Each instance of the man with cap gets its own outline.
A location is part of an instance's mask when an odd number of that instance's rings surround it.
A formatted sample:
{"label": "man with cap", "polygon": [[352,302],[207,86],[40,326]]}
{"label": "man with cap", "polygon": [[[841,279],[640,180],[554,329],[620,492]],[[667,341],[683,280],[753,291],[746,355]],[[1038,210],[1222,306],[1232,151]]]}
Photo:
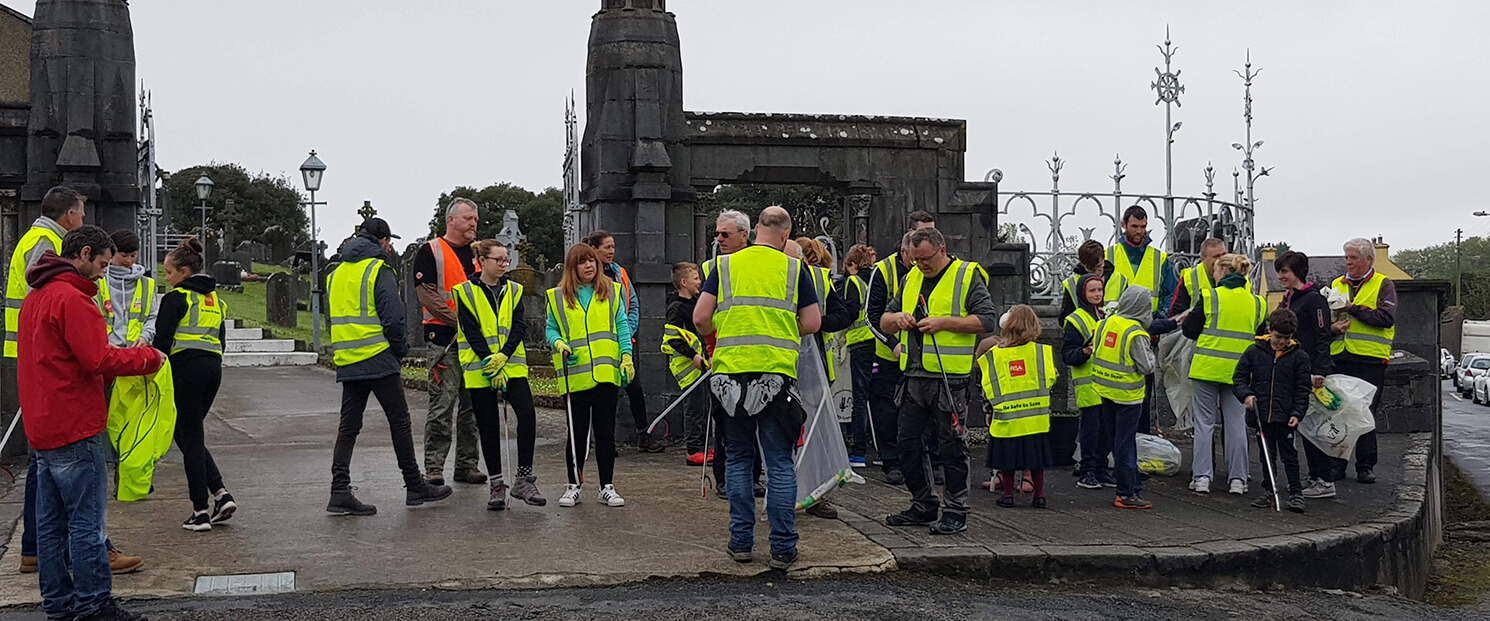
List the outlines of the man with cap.
{"label": "man with cap", "polygon": [[350,463],[369,395],[375,395],[387,417],[394,450],[406,486],[406,505],[415,506],[449,497],[453,491],[447,485],[433,485],[424,479],[415,456],[409,412],[404,395],[399,362],[407,353],[404,322],[405,316],[396,275],[386,261],[393,254],[391,240],[397,238],[383,219],[369,217],[339,250],[342,261],[330,277],[328,296],[332,340],[337,378],[343,389],[340,424],[333,454],[331,496],[326,511],[336,515],[375,515],[376,507],[361,502],[350,492]]}

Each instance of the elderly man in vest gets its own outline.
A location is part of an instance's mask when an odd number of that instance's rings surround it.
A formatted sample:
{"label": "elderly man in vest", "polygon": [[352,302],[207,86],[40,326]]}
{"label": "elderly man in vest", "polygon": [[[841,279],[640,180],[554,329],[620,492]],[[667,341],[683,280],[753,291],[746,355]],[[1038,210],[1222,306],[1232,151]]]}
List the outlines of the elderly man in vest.
{"label": "elderly man in vest", "polygon": [[454,481],[472,484],[482,484],[488,479],[478,468],[480,458],[477,426],[473,409],[463,383],[455,342],[458,320],[453,289],[480,271],[471,244],[475,239],[480,216],[476,203],[464,198],[455,198],[446,208],[446,232],[417,249],[414,264],[417,296],[422,307],[425,339],[430,342],[436,355],[430,359],[428,388],[430,400],[425,429],[425,478],[436,487],[445,483],[444,466],[451,447],[453,434],[456,448]]}
{"label": "elderly man in vest", "polygon": [[[1367,381],[1378,389],[1370,407],[1373,415],[1377,414],[1395,334],[1395,317],[1398,301],[1394,282],[1374,270],[1375,244],[1371,240],[1356,238],[1344,243],[1347,274],[1333,281],[1333,289],[1349,298],[1350,304],[1331,326],[1336,337],[1331,346],[1331,354],[1338,372]],[[1357,478],[1360,483],[1368,484],[1375,483],[1374,467],[1378,460],[1376,432],[1371,430],[1357,440],[1355,452]],[[1334,473],[1337,480],[1345,476],[1345,460],[1338,460]]]}
{"label": "elderly man in vest", "polygon": [[[1169,315],[1166,302],[1171,302],[1178,284],[1178,279],[1167,254],[1152,245],[1152,240],[1147,229],[1148,215],[1143,207],[1134,204],[1125,211],[1121,222],[1123,234],[1117,245],[1108,248],[1107,259],[1113,266],[1113,273],[1107,281],[1106,298],[1108,302],[1117,301],[1128,287],[1135,285],[1143,287],[1152,292],[1151,305],[1155,322],[1148,326],[1149,333],[1156,337],[1173,330],[1177,325],[1167,320]],[[1146,376],[1146,395],[1138,427],[1142,433],[1153,433],[1154,428],[1152,423],[1153,375]]]}
{"label": "elderly man in vest", "polygon": [[725,412],[722,422],[727,445],[727,488],[731,517],[729,551],[736,562],[752,562],[756,506],[751,484],[751,470],[758,446],[767,472],[768,487],[766,511],[770,527],[771,567],[784,570],[797,560],[798,535],[794,526],[797,485],[793,454],[805,415],[791,391],[796,378],[801,338],[819,331],[821,317],[806,265],[782,253],[792,227],[789,213],[774,205],[762,211],[757,227],[755,245],[719,259],[715,272],[705,283],[693,316],[700,333],[717,335],[709,388]]}
{"label": "elderly man in vest", "polygon": [[[968,391],[978,335],[997,330],[997,312],[982,273],[973,263],[949,258],[943,235],[933,227],[912,231],[907,247],[916,269],[909,272],[879,323],[882,331],[900,333],[899,369],[905,376],[898,395],[898,445],[903,473],[912,496],[911,508],[887,518],[886,523],[892,526],[930,525],[931,534],[946,535],[966,531],[968,508],[969,464],[966,444]],[[932,463],[926,450],[937,450],[945,476],[944,497],[940,504],[933,487]],[[927,448],[924,438],[928,428],[935,430],[935,444]]]}
{"label": "elderly man in vest", "polygon": [[[83,225],[85,216],[85,197],[75,189],[59,186],[51,189],[43,196],[41,214],[21,237],[12,254],[9,265],[6,294],[4,347],[5,381],[9,382],[15,372],[18,355],[18,333],[21,305],[32,290],[26,280],[26,273],[47,250],[60,255],[64,234]],[[20,572],[33,574],[38,569],[37,555],[35,509],[36,481],[35,460],[29,464],[23,506],[23,525]],[[144,563],[140,558],[121,554],[108,543],[111,568],[114,573],[127,573],[139,570]]]}

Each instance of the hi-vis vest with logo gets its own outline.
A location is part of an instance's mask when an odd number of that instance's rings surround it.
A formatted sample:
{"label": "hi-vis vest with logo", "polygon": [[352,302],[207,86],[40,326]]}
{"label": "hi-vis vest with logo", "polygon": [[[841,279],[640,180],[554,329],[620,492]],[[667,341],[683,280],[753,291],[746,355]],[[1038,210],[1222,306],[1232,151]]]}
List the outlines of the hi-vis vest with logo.
{"label": "hi-vis vest with logo", "polygon": [[[442,292],[442,299],[453,313],[456,309],[453,291],[455,287],[468,280],[465,270],[453,248],[441,237],[436,237],[428,242],[435,261],[436,271],[436,279],[440,284]],[[445,325],[442,321],[438,320],[428,309],[424,309],[422,323],[426,325],[432,324]],[[476,272],[480,272],[478,263]]]}
{"label": "hi-vis vest with logo", "polygon": [[703,371],[694,366],[693,359],[678,352],[670,343],[674,340],[683,340],[688,347],[693,349],[696,354],[701,356],[705,355],[702,341],[689,330],[672,324],[665,324],[665,336],[662,340],[661,351],[669,357],[669,368],[680,389],[686,389],[703,375]]}
{"label": "hi-vis vest with logo", "polygon": [[1197,342],[1189,375],[1190,379],[1214,382],[1229,385],[1233,383],[1235,369],[1244,352],[1255,342],[1256,329],[1266,315],[1266,300],[1241,288],[1223,288],[1202,289],[1201,298],[1206,324]]}
{"label": "hi-vis vest with logo", "polygon": [[[920,367],[932,373],[942,372],[963,375],[971,373],[978,335],[943,331],[923,335]],[[926,317],[963,317],[967,315],[969,295],[976,273],[971,262],[955,260],[950,263],[926,300]],[[901,312],[915,314],[924,277],[920,269],[913,269],[908,272],[905,282],[901,286]],[[900,370],[907,370],[909,363],[909,347],[903,347],[900,358]],[[913,336],[907,331],[901,331],[900,336],[901,343],[905,343]]]}
{"label": "hi-vis vest with logo", "polygon": [[1098,323],[1093,354],[1093,379],[1096,392],[1099,397],[1123,404],[1141,403],[1146,395],[1144,374],[1138,372],[1132,351],[1134,347],[1147,347],[1148,333],[1138,321],[1115,315],[1110,315]]}
{"label": "hi-vis vest with logo", "polygon": [[1123,278],[1115,292],[1112,286],[1114,278],[1109,279],[1108,296],[1114,301],[1128,286],[1135,285],[1143,286],[1153,292],[1152,306],[1155,313],[1160,309],[1160,288],[1163,281],[1162,270],[1168,256],[1151,245],[1146,247],[1140,265],[1134,266],[1130,261],[1123,241],[1119,241],[1118,245],[1108,248],[1107,258],[1114,266],[1114,276],[1119,276]]}
{"label": "hi-vis vest with logo", "polygon": [[1053,351],[1050,346],[1033,342],[1017,347],[994,347],[978,359],[984,393],[993,409],[990,425],[990,436],[998,438],[1011,438],[1048,432],[1050,427],[1051,388],[1057,377]]}
{"label": "hi-vis vest with logo", "polygon": [[221,357],[223,351],[223,345],[220,334],[227,312],[227,305],[214,293],[203,294],[179,287],[173,290],[183,294],[187,305],[187,310],[176,329],[171,354],[192,350],[208,351]]}
{"label": "hi-vis vest with logo", "polygon": [[106,278],[98,278],[99,293],[94,297],[106,319],[107,333],[112,334],[115,322],[119,312],[126,312],[128,319],[126,342],[133,343],[141,337],[145,323],[155,305],[155,292],[156,282],[153,278],[143,277],[137,281],[134,293],[127,308],[117,308],[111,298],[111,292]]}
{"label": "hi-vis vest with logo", "polygon": [[[831,271],[827,268],[809,266],[809,273],[812,278],[815,292],[817,296],[819,310],[822,317],[826,318],[828,314],[827,308],[829,291],[832,286]],[[829,343],[833,338],[841,338],[842,333],[823,333],[827,375],[830,382],[834,381],[836,377],[833,350]]]}
{"label": "hi-vis vest with logo", "polygon": [[[463,326],[457,326],[458,358],[463,373],[464,387],[470,389],[492,387],[492,380],[483,375],[483,361],[469,342],[473,338],[482,340],[490,352],[497,353],[505,347],[513,325],[514,313],[523,293],[522,284],[508,280],[500,295],[499,308],[493,308],[490,300],[484,292],[478,291],[476,282],[470,281],[461,284],[454,290],[458,305],[463,305],[478,318],[482,333],[478,335],[466,335]],[[525,346],[519,343],[500,372],[508,380],[529,377],[528,367],[526,363]]]}
{"label": "hi-vis vest with logo", "polygon": [[46,249],[43,245],[49,246],[54,253],[59,253],[62,245],[62,235],[60,227],[55,229],[50,226],[33,225],[22,235],[11,256],[8,273],[4,316],[5,320],[4,333],[3,357],[13,359],[18,357],[18,338],[20,309],[30,290],[26,280],[26,272],[28,265],[28,258],[39,255]]}
{"label": "hi-vis vest with logo", "polygon": [[[1090,356],[1084,365],[1070,367],[1078,408],[1094,407],[1101,404],[1101,396],[1096,392],[1093,375],[1095,358]],[[1082,307],[1078,307],[1076,311],[1066,317],[1065,323],[1076,328],[1085,343],[1092,344],[1098,321],[1089,311]]]}
{"label": "hi-vis vest with logo", "polygon": [[[1337,336],[1331,343],[1331,355],[1337,355],[1347,352],[1357,355],[1385,360],[1391,358],[1393,344],[1395,336],[1395,327],[1385,328],[1376,328],[1356,319],[1352,319],[1345,334]],[[1381,288],[1387,278],[1379,273],[1374,273],[1371,277],[1359,287],[1352,297],[1349,282],[1343,277],[1337,278],[1333,283],[1333,288],[1348,297],[1352,304],[1371,309],[1378,309]]]}
{"label": "hi-vis vest with logo", "polygon": [[346,366],[370,359],[390,347],[377,312],[373,293],[379,273],[385,263],[380,259],[369,258],[356,262],[342,262],[332,273],[328,290],[331,341],[334,352],[334,361],[337,366]]}
{"label": "hi-vis vest with logo", "polygon": [[591,389],[602,383],[620,385],[620,367],[622,360],[622,351],[618,339],[618,327],[616,323],[616,311],[622,291],[621,284],[613,282],[611,295],[607,300],[601,301],[598,294],[592,297],[588,308],[582,307],[577,301],[572,305],[566,302],[561,286],[546,291],[547,311],[558,323],[561,337],[577,357],[574,365],[566,365],[563,355],[556,349],[553,354],[553,364],[560,377],[559,388],[565,395]]}
{"label": "hi-vis vest with logo", "polygon": [[848,280],[857,288],[859,296],[859,311],[854,323],[850,325],[846,332],[847,344],[851,346],[873,339],[874,337],[867,320],[868,286],[858,275],[851,275]]}
{"label": "hi-vis vest with logo", "polygon": [[[876,263],[875,268],[886,288],[885,300],[888,302],[896,297],[900,289],[901,281],[899,277],[899,272],[902,267],[897,252]],[[875,350],[878,358],[882,360],[897,361],[893,348],[877,340]],[[866,307],[868,297],[866,292]]]}
{"label": "hi-vis vest with logo", "polygon": [[797,318],[801,262],[773,248],[754,245],[718,259],[718,304],[713,317],[717,335],[712,368],[719,374],[774,373],[796,378],[801,337]]}

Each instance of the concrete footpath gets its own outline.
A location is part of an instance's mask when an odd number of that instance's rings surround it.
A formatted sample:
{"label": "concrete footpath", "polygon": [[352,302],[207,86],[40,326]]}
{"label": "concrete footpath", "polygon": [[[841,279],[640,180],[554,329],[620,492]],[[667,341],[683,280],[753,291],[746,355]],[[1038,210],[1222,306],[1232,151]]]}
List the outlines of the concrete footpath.
{"label": "concrete footpath", "polygon": [[[379,515],[360,519],[325,514],[340,392],[330,372],[319,368],[235,369],[228,373],[207,427],[208,444],[241,508],[232,521],[203,534],[180,528],[190,509],[179,455],[173,450],[157,468],[156,491],[147,501],[110,504],[108,530],[117,546],[147,560],[144,572],[115,578],[116,593],[127,598],[191,595],[199,577],[294,571],[295,590],[581,586],[627,583],[654,577],[746,576],[766,572],[766,524],[758,524],[757,563],[734,564],[726,555],[728,514],[723,500],[699,497],[698,468],[684,467],[681,446],[656,456],[621,448],[615,483],[628,502],[622,509],[601,505],[588,485],[580,507],[558,508],[563,479],[563,412],[540,410],[536,474],[550,505],[487,512],[485,486],[457,484],[453,498],[424,508],[406,508],[383,413],[371,402],[351,471],[360,499],[378,505]],[[881,518],[908,505],[908,493],[883,483],[872,468],[867,485],[851,485],[832,497],[843,510],[840,521],[799,516],[801,562],[790,572],[795,577],[908,569],[1018,579],[1085,579],[1167,584],[1265,580],[1270,565],[1300,555],[1359,565],[1412,528],[1400,526],[1414,497],[1422,504],[1426,437],[1386,436],[1377,486],[1342,483],[1340,499],[1311,501],[1305,516],[1248,508],[1254,496],[1196,495],[1184,490],[1187,475],[1149,480],[1145,495],[1158,506],[1148,513],[1113,509],[1111,492],[1079,490],[1066,469],[1049,472],[1051,510],[995,507],[995,495],[975,488],[970,529],[965,535],[935,539],[923,529],[890,529]],[[17,574],[22,486],[19,480],[0,491],[0,521],[11,534],[0,562],[0,606],[37,602],[36,576]],[[420,457],[426,396],[408,393]],[[986,475],[981,447],[973,456],[975,477]],[[1341,575],[1315,577],[1322,584],[1347,580]],[[1368,569],[1356,569],[1348,578],[1361,580]],[[1307,572],[1335,571],[1306,563]]]}

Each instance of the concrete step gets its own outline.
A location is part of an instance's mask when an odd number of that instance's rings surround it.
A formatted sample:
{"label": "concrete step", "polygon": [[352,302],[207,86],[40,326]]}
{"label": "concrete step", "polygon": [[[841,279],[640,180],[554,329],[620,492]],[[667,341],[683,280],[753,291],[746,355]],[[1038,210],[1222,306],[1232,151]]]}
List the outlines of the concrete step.
{"label": "concrete step", "polygon": [[296,366],[314,366],[317,362],[317,356],[310,352],[277,352],[273,353],[251,352],[241,352],[239,353],[225,353],[223,359],[223,367],[273,367]]}
{"label": "concrete step", "polygon": [[234,329],[238,326],[236,320],[232,319],[225,319],[224,321],[226,329]]}
{"label": "concrete step", "polygon": [[295,341],[286,339],[273,339],[271,340],[230,340],[225,343],[225,352],[230,353],[283,353],[295,351]]}
{"label": "concrete step", "polygon": [[230,328],[226,330],[226,338],[231,341],[239,341],[258,340],[263,338],[263,329],[253,328]]}

